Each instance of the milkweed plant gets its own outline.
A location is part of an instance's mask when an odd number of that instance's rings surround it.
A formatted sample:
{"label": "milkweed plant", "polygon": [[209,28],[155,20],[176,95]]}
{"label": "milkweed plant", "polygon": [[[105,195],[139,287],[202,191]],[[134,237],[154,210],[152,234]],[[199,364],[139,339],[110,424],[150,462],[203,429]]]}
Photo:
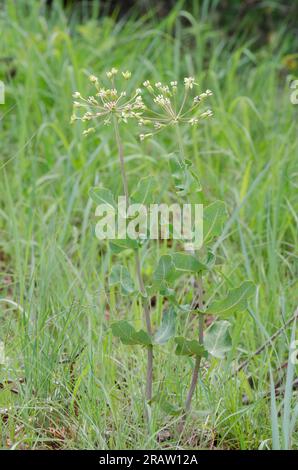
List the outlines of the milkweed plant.
{"label": "milkweed plant", "polygon": [[[149,245],[156,243],[142,234],[136,239],[114,239],[108,241],[115,260],[108,277],[110,287],[115,286],[120,294],[139,298],[143,313],[144,329],[138,330],[125,318],[110,324],[113,335],[126,345],[142,347],[147,350],[147,366],[144,404],[145,416],[150,425],[151,409],[155,402],[165,409],[166,398],[154,392],[154,348],[165,347],[169,340],[174,341],[176,356],[193,358],[192,374],[183,407],[167,407],[167,411],[173,409],[181,415],[180,425],[182,430],[190,411],[202,364],[211,356],[222,360],[232,347],[229,318],[233,315],[246,310],[249,297],[253,296],[254,288],[253,282],[245,281],[237,286],[231,286],[229,280],[223,279],[219,285],[214,285],[213,271],[218,269],[214,247],[215,242],[222,232],[226,216],[226,207],[223,201],[214,201],[203,207],[203,242],[201,246],[186,250],[172,243],[166,254],[162,254],[153,268],[150,280],[145,275],[141,260],[147,255],[140,256],[140,250],[148,250]],[[91,74],[89,79],[93,88],[93,95],[84,98],[78,90],[73,93],[74,109],[70,122],[83,121],[88,125],[82,134],[87,137],[92,133],[104,132],[106,126],[111,128],[117,145],[119,164],[126,204],[135,203],[143,204],[152,190],[150,177],[138,182],[130,194],[125,161],[125,143],[122,136],[122,124],[133,120],[141,146],[146,139],[158,139],[161,132],[169,132],[178,150],[169,157],[169,172],[177,201],[187,203],[201,203],[203,190],[200,180],[190,158],[186,155],[182,129],[200,125],[202,121],[212,117],[212,111],[205,105],[212,93],[209,89],[197,94],[198,85],[193,77],[185,77],[182,83],[171,81],[168,85],[158,82],[154,84],[147,80],[131,93],[130,88],[131,73],[112,68],[102,80]],[[90,189],[90,196],[96,204],[108,203],[116,208],[116,195],[109,189],[99,186]],[[156,294],[164,298],[164,308],[160,325],[152,323],[152,311],[155,307],[150,300]],[[121,264],[119,253],[128,249],[133,253],[136,284],[127,267]],[[180,277],[191,286],[190,303],[181,304],[177,291]],[[196,328],[181,328],[184,318],[198,323]],[[205,299],[205,284],[212,278],[213,292]],[[177,335],[177,331],[193,331],[192,337]],[[207,314],[212,316],[211,325],[205,328],[205,318]],[[218,294],[218,290],[226,292],[222,298]]]}

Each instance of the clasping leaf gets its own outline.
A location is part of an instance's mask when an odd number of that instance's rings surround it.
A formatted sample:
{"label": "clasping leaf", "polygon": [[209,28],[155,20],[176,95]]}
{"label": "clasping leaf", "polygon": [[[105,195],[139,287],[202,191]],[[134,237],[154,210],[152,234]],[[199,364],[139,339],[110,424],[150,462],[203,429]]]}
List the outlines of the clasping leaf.
{"label": "clasping leaf", "polygon": [[247,301],[253,294],[255,290],[255,285],[250,281],[245,281],[238,287],[230,290],[225,298],[221,300],[215,300],[209,304],[209,306],[203,311],[199,311],[199,313],[206,313],[214,315],[223,316],[227,316],[231,315],[235,313],[244,311],[247,307]]}
{"label": "clasping leaf", "polygon": [[145,176],[138,181],[135,191],[132,194],[131,199],[133,203],[146,204],[154,203],[153,202],[154,199],[153,194],[155,183],[155,178],[152,176]]}
{"label": "clasping leaf", "polygon": [[109,243],[110,248],[113,253],[118,254],[125,250],[136,250],[139,246],[138,240],[130,239],[132,238],[128,238],[126,239],[118,239],[110,240]]}
{"label": "clasping leaf", "polygon": [[126,295],[132,294],[135,290],[135,287],[133,281],[127,268],[126,267],[119,264],[115,264],[112,268],[109,278],[109,284],[110,286],[119,285],[123,294]]}
{"label": "clasping leaf", "polygon": [[183,196],[187,195],[187,194],[201,191],[201,186],[199,178],[195,172],[192,168],[192,162],[189,160],[182,160],[176,156],[173,156],[169,162],[172,175],[177,193]]}
{"label": "clasping leaf", "polygon": [[170,255],[164,255],[160,258],[156,269],[153,275],[153,280],[160,282],[164,281],[168,282],[172,282],[179,278],[181,275],[189,273],[199,273],[205,270],[208,270],[213,262],[213,258],[209,256],[207,263],[203,263],[197,259],[197,257],[191,254],[177,252]]}
{"label": "clasping leaf", "polygon": [[114,197],[112,193],[109,189],[102,187],[92,187],[94,188],[90,188],[89,193],[90,198],[97,204],[106,204],[112,207],[112,208],[116,208],[116,203]]}
{"label": "clasping leaf", "polygon": [[224,321],[217,321],[211,324],[204,334],[204,345],[206,349],[209,353],[215,357],[220,359],[224,358],[225,354],[232,349],[232,341],[229,330],[231,326],[230,322],[222,320]]}
{"label": "clasping leaf", "polygon": [[175,353],[178,355],[194,356],[201,357],[205,357],[207,356],[207,352],[202,344],[198,343],[200,342],[196,340],[189,340],[181,336],[175,338],[175,340],[176,344],[177,344]]}
{"label": "clasping leaf", "polygon": [[169,339],[173,337],[175,333],[176,312],[174,308],[170,306],[170,308],[166,310],[163,314],[163,316],[161,324],[159,328],[156,332],[153,338],[153,342],[157,344],[162,344],[166,343]]}
{"label": "clasping leaf", "polygon": [[203,211],[203,226],[204,240],[204,244],[210,243],[213,239],[221,234],[226,216],[226,204],[222,201],[216,201],[211,204],[205,207]]}
{"label": "clasping leaf", "polygon": [[123,344],[130,345],[139,345],[148,346],[152,345],[151,339],[148,333],[143,330],[136,331],[134,327],[124,320],[122,320],[112,324],[111,327],[113,335],[119,338]]}

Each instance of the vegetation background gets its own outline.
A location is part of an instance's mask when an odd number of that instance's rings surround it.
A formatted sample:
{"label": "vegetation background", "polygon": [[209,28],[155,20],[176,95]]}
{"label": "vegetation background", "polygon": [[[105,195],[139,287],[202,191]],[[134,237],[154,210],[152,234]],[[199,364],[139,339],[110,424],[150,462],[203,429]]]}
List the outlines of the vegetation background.
{"label": "vegetation background", "polygon": [[[5,104],[0,106],[1,157],[0,166],[0,431],[2,448],[104,449],[169,448],[245,449],[298,448],[296,372],[288,361],[291,331],[291,324],[260,354],[253,356],[246,367],[232,378],[231,371],[264,343],[291,318],[297,307],[298,179],[297,105],[291,103],[291,82],[298,74],[297,32],[298,3],[290,1],[254,1],[94,2],[2,0],[0,4],[0,78],[5,84]],[[106,289],[106,277],[113,262],[110,251],[93,236],[94,208],[88,197],[89,188],[99,182],[114,189],[120,186],[115,142],[106,130],[87,139],[82,139],[80,126],[70,126],[73,90],[88,94],[88,73],[101,74],[112,66],[131,70],[136,84],[148,79],[159,81],[182,80],[184,76],[195,75],[202,88],[212,88],[214,118],[203,126],[183,135],[187,151],[200,174],[210,201],[218,197],[228,204],[229,218],[222,237],[216,243],[224,267],[223,273],[234,285],[249,277],[258,287],[248,314],[238,316],[233,325],[233,350],[224,361],[213,361],[202,373],[186,438],[179,440],[173,431],[177,417],[159,409],[154,410],[152,432],[148,434],[143,420],[142,379],[146,362],[142,348],[131,350],[112,338],[109,325],[112,320],[127,317],[137,325],[140,320],[140,306]],[[158,141],[149,141],[140,149],[138,138],[127,125],[124,129],[129,182],[132,188],[142,174],[157,175],[165,201],[172,198],[166,158],[174,149],[170,134],[164,133]],[[177,360],[173,347],[156,353],[154,388],[168,395],[173,404],[181,406],[188,386],[191,363]],[[158,319],[163,308],[158,297],[153,318]],[[152,266],[144,260],[144,274],[150,277]],[[186,283],[179,291],[181,298],[188,295]]]}

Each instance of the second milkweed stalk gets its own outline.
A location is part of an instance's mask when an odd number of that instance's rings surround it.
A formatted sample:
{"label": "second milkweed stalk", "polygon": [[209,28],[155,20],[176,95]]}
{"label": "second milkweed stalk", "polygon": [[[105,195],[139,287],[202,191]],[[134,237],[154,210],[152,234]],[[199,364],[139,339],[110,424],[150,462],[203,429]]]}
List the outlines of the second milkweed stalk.
{"label": "second milkweed stalk", "polygon": [[[180,429],[182,432],[185,422],[186,418],[190,410],[191,406],[192,399],[196,389],[201,363],[201,356],[196,356],[190,384],[184,406],[184,411],[180,425]],[[196,283],[196,279],[194,279],[194,302],[195,307],[202,311],[204,307],[203,298],[203,281],[202,276],[199,276],[197,280],[197,288],[195,292]],[[176,133],[180,155],[180,159],[184,160],[184,146],[179,125],[177,122],[176,129]],[[198,324],[198,330],[199,344],[203,346],[204,323],[204,319],[203,315],[199,315]]]}
{"label": "second milkweed stalk", "polygon": [[[201,356],[196,357],[191,381],[184,407],[185,409],[185,414],[184,418],[189,413],[193,396],[197,385],[201,362]],[[198,298],[197,305],[200,310],[203,310],[204,307],[203,302],[203,285],[202,276],[198,280],[198,288],[197,292]],[[199,315],[198,326],[199,344],[203,345],[204,319],[203,315]]]}

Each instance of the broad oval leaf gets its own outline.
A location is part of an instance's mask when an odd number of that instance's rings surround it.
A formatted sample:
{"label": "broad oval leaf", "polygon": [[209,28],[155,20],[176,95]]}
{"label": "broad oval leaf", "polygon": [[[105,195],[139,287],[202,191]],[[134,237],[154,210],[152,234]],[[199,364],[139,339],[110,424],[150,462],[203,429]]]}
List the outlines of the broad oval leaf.
{"label": "broad oval leaf", "polygon": [[109,278],[109,284],[110,286],[119,285],[123,294],[126,295],[132,294],[135,290],[135,287],[133,281],[127,268],[126,267],[119,264],[115,264],[112,268]]}
{"label": "broad oval leaf", "polygon": [[146,286],[146,292],[145,297],[151,296],[157,293],[159,293],[163,296],[168,298],[170,300],[174,300],[176,295],[175,290],[169,287],[167,283],[163,281],[155,280],[152,281],[154,282],[150,285]]}
{"label": "broad oval leaf", "polygon": [[204,243],[206,244],[212,241],[212,239],[220,235],[221,234],[226,217],[226,204],[222,201],[218,200],[209,205],[204,207],[203,214],[203,223]]}
{"label": "broad oval leaf", "polygon": [[116,208],[116,202],[114,197],[112,193],[109,189],[102,187],[91,187],[89,191],[89,195],[92,200],[97,204],[106,204],[114,208]]}
{"label": "broad oval leaf", "polygon": [[153,280],[161,282],[172,282],[176,280],[181,276],[188,273],[199,273],[205,270],[209,269],[213,262],[213,259],[208,254],[207,263],[203,263],[197,259],[194,255],[185,253],[181,253],[177,252],[170,255],[164,255],[160,258],[156,269],[153,275]]}
{"label": "broad oval leaf", "polygon": [[111,326],[113,335],[119,338],[123,344],[130,345],[139,345],[148,346],[152,345],[152,341],[150,335],[143,330],[136,331],[134,327],[124,320],[120,320],[122,321],[114,322]]}
{"label": "broad oval leaf", "polygon": [[154,202],[154,198],[153,196],[155,183],[155,179],[154,177],[150,175],[151,176],[146,176],[140,179],[137,184],[135,191],[132,194],[131,199],[133,203],[145,204],[149,204]]}
{"label": "broad oval leaf", "polygon": [[170,308],[166,310],[163,314],[163,316],[161,324],[159,328],[156,332],[153,338],[153,342],[157,344],[163,344],[165,343],[171,338],[175,335],[176,323],[176,312],[174,308],[170,306]]}
{"label": "broad oval leaf", "polygon": [[169,160],[170,169],[174,182],[176,191],[179,195],[184,196],[191,193],[195,193],[201,191],[202,187],[198,176],[192,168],[192,162],[189,160],[183,160],[175,155]]}
{"label": "broad oval leaf", "polygon": [[200,272],[207,269],[207,268],[206,264],[201,263],[194,255],[185,253],[173,253],[171,257],[175,268],[178,271],[182,271],[182,273],[185,272],[199,273]]}
{"label": "broad oval leaf", "polygon": [[227,316],[231,315],[235,313],[244,311],[247,307],[247,301],[253,294],[255,290],[255,285],[250,281],[245,281],[238,287],[230,290],[225,298],[221,300],[216,300],[210,303],[208,307],[203,311],[199,313],[206,313],[214,315],[223,316]]}
{"label": "broad oval leaf", "polygon": [[178,355],[194,356],[201,357],[206,357],[207,353],[203,345],[198,342],[200,341],[194,340],[189,340],[181,336],[175,338],[176,346],[177,344],[175,352]]}
{"label": "broad oval leaf", "polygon": [[172,259],[170,255],[165,255],[161,256],[158,262],[157,268],[153,274],[153,280],[156,281],[165,281],[169,280],[174,279],[175,267],[173,263]]}
{"label": "broad oval leaf", "polygon": [[217,321],[211,324],[209,328],[205,331],[204,338],[204,344],[205,348],[209,353],[215,357],[220,359],[224,358],[226,353],[231,350],[232,346],[232,339],[229,330],[231,326],[230,322],[224,320],[222,321]]}
{"label": "broad oval leaf", "polygon": [[118,239],[110,240],[109,243],[110,248],[113,253],[118,254],[125,250],[131,249],[132,250],[136,250],[139,246],[138,241],[133,239],[128,238],[126,239]]}

